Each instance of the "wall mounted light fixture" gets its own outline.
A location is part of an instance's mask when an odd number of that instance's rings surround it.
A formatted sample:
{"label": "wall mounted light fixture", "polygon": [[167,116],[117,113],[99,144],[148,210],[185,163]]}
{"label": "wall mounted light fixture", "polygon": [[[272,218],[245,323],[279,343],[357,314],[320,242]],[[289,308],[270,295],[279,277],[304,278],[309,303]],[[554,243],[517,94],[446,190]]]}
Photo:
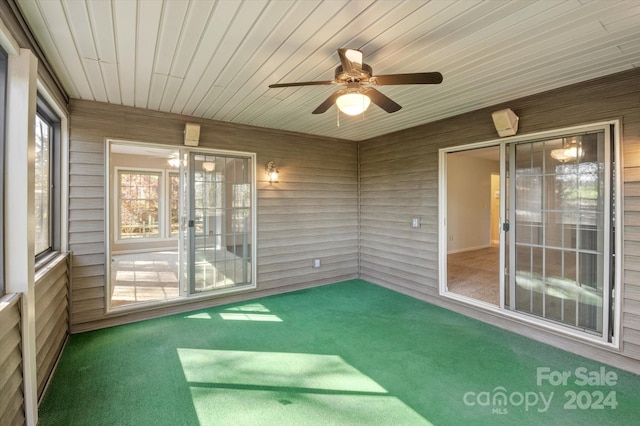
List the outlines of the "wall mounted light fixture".
{"label": "wall mounted light fixture", "polygon": [[265,170],[265,174],[269,176],[269,181],[270,183],[274,183],[278,182],[279,174],[275,161],[270,161],[266,163]]}

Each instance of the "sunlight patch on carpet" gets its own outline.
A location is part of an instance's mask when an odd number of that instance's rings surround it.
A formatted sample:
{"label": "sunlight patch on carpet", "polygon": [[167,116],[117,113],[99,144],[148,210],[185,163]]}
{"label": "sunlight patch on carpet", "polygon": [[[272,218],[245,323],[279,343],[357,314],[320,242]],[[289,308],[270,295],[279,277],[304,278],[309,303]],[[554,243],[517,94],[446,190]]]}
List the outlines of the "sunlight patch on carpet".
{"label": "sunlight patch on carpet", "polygon": [[184,318],[193,319],[212,319],[211,315],[209,313],[205,312],[200,312],[202,313],[191,314],[193,315],[188,315]]}
{"label": "sunlight patch on carpet", "polygon": [[270,312],[270,310],[262,304],[260,303],[249,303],[251,304],[246,304],[241,306],[237,306],[226,308],[225,311],[230,311],[253,312]]}
{"label": "sunlight patch on carpet", "polygon": [[257,321],[272,322],[282,322],[282,319],[275,315],[271,314],[263,314],[241,313],[223,313],[225,312],[219,314],[222,319],[227,320]]}
{"label": "sunlight patch on carpet", "polygon": [[291,424],[299,425],[320,424],[347,424],[370,425],[383,424],[427,426],[432,424],[396,397],[385,395],[357,395],[309,393],[266,390],[205,388],[191,386],[191,392],[198,419],[201,425],[218,424],[243,424],[266,425]]}
{"label": "sunlight patch on carpet", "polygon": [[247,386],[289,387],[341,391],[380,393],[387,394],[386,390],[374,381],[343,360],[340,356],[293,353],[214,350],[178,348],[178,354],[187,382],[194,384],[200,383],[209,385],[222,384],[227,385],[231,384]]}
{"label": "sunlight patch on carpet", "polygon": [[322,419],[323,423],[352,421],[359,424],[377,424],[382,418],[395,424],[412,425],[427,425],[431,424],[399,399],[391,395],[375,381],[346,362],[342,357],[335,355],[195,349],[178,347],[177,351],[199,420],[203,424],[210,424],[213,419],[219,424],[233,423],[248,424],[278,424],[285,417],[290,424],[304,424],[311,419]]}

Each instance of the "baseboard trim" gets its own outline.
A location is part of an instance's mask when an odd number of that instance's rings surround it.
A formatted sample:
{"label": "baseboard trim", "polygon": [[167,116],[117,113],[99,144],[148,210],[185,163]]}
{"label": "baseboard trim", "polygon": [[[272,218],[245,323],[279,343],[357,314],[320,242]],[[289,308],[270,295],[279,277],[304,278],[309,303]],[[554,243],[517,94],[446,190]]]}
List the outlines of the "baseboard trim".
{"label": "baseboard trim", "polygon": [[478,246],[470,247],[469,247],[458,249],[451,250],[447,251],[447,254],[454,254],[464,252],[472,251],[486,248],[490,248],[492,246],[489,244],[485,245]]}

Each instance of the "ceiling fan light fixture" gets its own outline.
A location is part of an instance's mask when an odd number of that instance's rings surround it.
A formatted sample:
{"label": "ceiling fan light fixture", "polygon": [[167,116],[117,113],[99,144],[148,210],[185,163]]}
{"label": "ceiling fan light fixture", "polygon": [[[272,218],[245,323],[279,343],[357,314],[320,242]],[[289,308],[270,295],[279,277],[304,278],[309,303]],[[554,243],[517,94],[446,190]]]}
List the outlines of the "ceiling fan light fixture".
{"label": "ceiling fan light fixture", "polygon": [[570,137],[563,140],[563,146],[560,148],[551,150],[550,154],[552,158],[556,160],[563,163],[570,161],[580,160],[584,156],[584,152],[582,148],[579,143],[578,139],[574,137]]}
{"label": "ceiling fan light fixture", "polygon": [[550,154],[552,158],[563,163],[569,161],[573,161],[582,158],[583,154],[584,154],[582,148],[575,146],[565,148],[561,148],[552,150]]}
{"label": "ceiling fan light fixture", "polygon": [[353,116],[358,115],[364,112],[369,106],[371,102],[369,97],[361,93],[347,93],[340,96],[336,99],[336,104],[339,110],[345,114]]}

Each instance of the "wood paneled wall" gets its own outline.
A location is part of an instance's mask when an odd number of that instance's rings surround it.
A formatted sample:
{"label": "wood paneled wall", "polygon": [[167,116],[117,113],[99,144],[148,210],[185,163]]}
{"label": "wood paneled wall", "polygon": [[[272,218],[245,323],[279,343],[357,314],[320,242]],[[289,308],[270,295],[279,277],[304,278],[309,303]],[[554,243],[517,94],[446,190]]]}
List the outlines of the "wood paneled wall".
{"label": "wood paneled wall", "polygon": [[12,295],[2,298],[6,305],[0,307],[0,342],[3,342],[0,346],[0,425],[22,425],[25,421],[23,389],[21,325],[20,307],[21,295]]}
{"label": "wood paneled wall", "polygon": [[69,254],[64,254],[59,256],[44,269],[36,273],[35,281],[36,339],[36,359],[38,398],[41,398],[48,379],[51,374],[66,340],[69,330],[68,302],[69,290]]}
{"label": "wood paneled wall", "polygon": [[[257,290],[243,296],[232,296],[204,303],[211,304],[235,300],[239,297],[248,297],[334,282],[357,277],[358,259],[357,143],[237,125],[165,113],[73,99],[70,104],[70,155],[69,245],[73,255],[73,277],[71,297],[72,331],[79,331],[190,308],[201,307],[203,303],[130,315],[109,317],[105,315],[105,221],[108,216],[105,210],[105,142],[107,138],[181,146],[185,121],[201,123],[200,147],[257,153],[258,207]],[[280,172],[279,182],[271,185],[264,174],[264,164],[270,160],[276,161]],[[321,258],[322,268],[312,269],[313,258]]]}
{"label": "wood paneled wall", "polygon": [[[438,296],[438,152],[440,148],[497,139],[490,112],[509,107],[521,117],[518,135],[618,118],[622,119],[623,137],[622,145],[624,174],[624,261],[623,272],[624,288],[617,293],[623,298],[621,355],[640,360],[640,70],[636,69],[525,98],[365,141],[360,144],[361,232],[361,277],[368,280],[477,317],[478,311]],[[595,349],[559,337],[554,344],[594,357]],[[410,222],[412,216],[422,217],[422,228],[411,229]],[[503,325],[509,320],[497,320],[486,314],[482,319]],[[602,350],[596,356],[607,361],[611,351]],[[551,335],[542,333],[539,338],[553,341]],[[531,335],[530,328],[524,331]]]}

